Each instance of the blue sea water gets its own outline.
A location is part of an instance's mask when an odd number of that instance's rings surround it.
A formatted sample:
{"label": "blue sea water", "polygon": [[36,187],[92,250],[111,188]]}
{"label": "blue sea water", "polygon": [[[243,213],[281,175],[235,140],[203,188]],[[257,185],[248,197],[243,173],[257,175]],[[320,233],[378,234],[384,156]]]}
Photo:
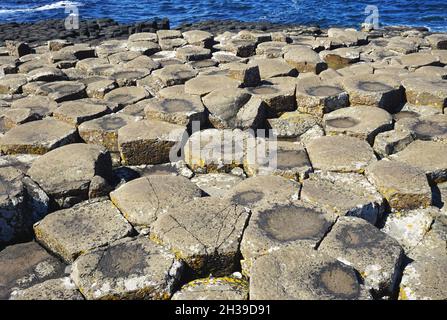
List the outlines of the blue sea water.
{"label": "blue sea water", "polygon": [[384,25],[401,25],[424,26],[428,27],[433,31],[447,31],[447,0],[369,0],[362,1],[340,0],[193,0],[81,0],[67,1],[45,0],[0,0],[0,22],[29,22],[53,18],[62,18],[68,15],[65,11],[65,6],[74,5],[78,6],[81,19],[104,17],[109,17],[122,23],[127,23],[146,20],[156,17],[169,17],[172,27],[181,23],[217,19],[232,19],[246,21],[267,21],[281,23],[317,24],[322,27],[333,26],[359,27],[366,17],[365,10],[366,5],[374,5],[378,7],[379,13],[379,24]]}

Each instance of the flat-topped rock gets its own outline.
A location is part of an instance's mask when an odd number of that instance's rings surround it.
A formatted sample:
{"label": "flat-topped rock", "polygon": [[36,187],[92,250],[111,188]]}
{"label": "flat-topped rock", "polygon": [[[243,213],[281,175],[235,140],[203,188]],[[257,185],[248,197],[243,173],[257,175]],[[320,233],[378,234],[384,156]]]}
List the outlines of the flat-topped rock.
{"label": "flat-topped rock", "polygon": [[342,172],[355,172],[362,173],[369,164],[377,160],[373,150],[367,142],[350,136],[323,136],[325,137],[316,138],[306,143],[306,148],[313,167],[316,170],[320,170]]}
{"label": "flat-topped rock", "polygon": [[161,49],[158,43],[153,42],[149,41],[129,41],[127,46],[130,52],[131,51],[138,52],[145,55],[150,56],[156,53],[157,52],[161,51]]}
{"label": "flat-topped rock", "polygon": [[291,66],[282,59],[281,58],[269,59],[258,58],[250,61],[249,64],[256,65],[258,66],[261,79],[268,79],[274,77],[297,76],[298,72]]}
{"label": "flat-topped rock", "polygon": [[144,88],[140,87],[121,87],[123,88],[118,88],[111,91],[105,94],[104,98],[107,102],[118,104],[119,107],[122,108],[128,105],[137,103],[137,102],[150,97],[150,95]]}
{"label": "flat-topped rock", "polygon": [[42,96],[28,96],[23,98],[15,100],[11,103],[11,109],[28,109],[34,114],[35,114],[41,118],[46,116],[50,116],[57,107],[57,103],[53,100],[48,97]]}
{"label": "flat-topped rock", "polygon": [[138,32],[140,33],[136,33],[129,36],[128,40],[133,42],[142,41],[148,41],[157,42],[158,40],[158,36],[156,33],[146,32]]}
{"label": "flat-topped rock", "polygon": [[79,134],[86,143],[101,145],[111,152],[115,153],[119,152],[118,143],[118,129],[136,121],[136,117],[121,113],[112,114],[106,115],[100,118],[84,122],[78,127]]}
{"label": "flat-topped rock", "polygon": [[309,173],[312,172],[312,167],[308,157],[307,153],[302,144],[285,141],[278,141],[275,147],[269,145],[269,154],[266,158],[273,157],[275,162],[273,166],[271,162],[263,163],[258,163],[262,161],[246,161],[244,164],[244,171],[250,176],[260,174],[266,174],[268,173],[281,176],[285,178],[294,180],[301,181],[307,178]]}
{"label": "flat-topped rock", "polygon": [[63,103],[54,111],[53,116],[54,118],[68,123],[75,126],[87,121],[102,117],[103,116],[110,112],[110,110],[105,102],[97,101],[92,100],[82,99],[83,100],[69,101]]}
{"label": "flat-topped rock", "polygon": [[88,97],[92,98],[103,99],[106,94],[115,89],[118,85],[115,81],[116,80],[110,80],[106,79],[104,80],[95,81],[93,82],[88,84],[86,89],[86,93]]}
{"label": "flat-topped rock", "polygon": [[284,248],[259,258],[255,261],[251,270],[250,287],[250,299],[255,300],[356,300],[371,299],[359,282],[353,268],[342,263],[327,255],[309,248],[301,247],[303,248]]}
{"label": "flat-topped rock", "polygon": [[447,150],[447,145],[444,143],[428,141],[423,141],[417,140],[408,145],[403,151],[399,152],[392,156],[393,159],[416,167],[425,172],[430,180],[437,183],[442,182],[447,180],[447,160],[445,157]]}
{"label": "flat-topped rock", "polygon": [[278,139],[285,138],[298,138],[300,137],[313,128],[317,127],[320,128],[321,121],[316,117],[312,115],[305,113],[296,111],[292,112],[286,112],[282,114],[279,118],[267,119],[268,123],[274,132]]}
{"label": "flat-topped rock", "polygon": [[404,211],[400,211],[389,214],[386,218],[384,226],[382,230],[384,232],[398,241],[405,250],[406,254],[411,258],[413,249],[420,244],[424,237],[430,230],[435,218],[439,215],[439,210],[434,207],[430,207],[426,208],[417,208],[413,210]]}
{"label": "flat-topped rock", "polygon": [[76,138],[76,128],[73,126],[61,121],[50,118],[31,122],[20,125],[8,131],[4,136],[0,138],[0,150],[7,154],[27,153],[28,154],[44,154],[49,151],[64,145],[75,142]]}
{"label": "flat-topped rock", "polygon": [[232,39],[225,43],[224,47],[225,51],[229,51],[240,57],[244,58],[249,57],[255,54],[256,48],[256,42],[252,40],[248,39]]}
{"label": "flat-topped rock", "polygon": [[118,142],[119,150],[124,164],[131,165],[154,164],[170,162],[170,156],[171,150],[181,139],[186,127],[156,120],[145,120],[127,124],[118,130]]}
{"label": "flat-topped rock", "polygon": [[327,63],[328,67],[335,70],[343,68],[360,61],[360,50],[352,48],[337,48],[337,49],[325,51],[320,52],[320,57]]}
{"label": "flat-topped rock", "polygon": [[446,50],[447,48],[447,36],[444,34],[433,34],[424,38],[427,39],[433,49],[441,49]]}
{"label": "flat-topped rock", "polygon": [[349,97],[343,88],[337,83],[329,81],[322,81],[319,79],[302,79],[297,81],[296,96],[297,109],[302,112],[312,114],[320,117],[325,114],[341,108],[347,107],[349,104]]}
{"label": "flat-topped rock", "polygon": [[245,208],[225,200],[218,200],[208,197],[194,200],[180,207],[170,209],[153,224],[151,238],[168,247],[194,271],[198,274],[203,275],[212,274],[216,276],[228,274],[235,270],[235,266],[238,258],[238,248],[242,237],[242,233],[249,215]]}
{"label": "flat-topped rock", "polygon": [[406,67],[407,69],[412,70],[425,66],[435,66],[440,65],[439,58],[427,52],[416,52],[418,53],[413,53],[401,56],[397,58],[396,57],[396,62]]}
{"label": "flat-topped rock", "polygon": [[200,173],[228,172],[235,168],[243,165],[247,150],[247,140],[254,142],[256,138],[251,134],[238,129],[204,129],[206,130],[192,132],[183,148],[185,163],[194,171]]}
{"label": "flat-topped rock", "polygon": [[336,45],[343,45],[349,47],[353,46],[360,45],[367,43],[367,33],[355,30],[350,28],[346,29],[338,28],[329,28],[327,32],[329,39],[333,41]]}
{"label": "flat-topped rock", "polygon": [[122,216],[117,208],[109,201],[82,203],[72,208],[54,212],[46,217],[34,226],[34,229],[37,241],[44,245],[48,249],[69,263],[73,262],[79,256],[99,247],[106,245],[125,237],[131,233],[132,228]]}
{"label": "flat-topped rock", "polygon": [[172,300],[248,300],[248,296],[249,292],[248,287],[248,282],[245,280],[232,277],[225,277],[221,278],[212,278],[198,279],[190,282],[185,285],[172,296]]}
{"label": "flat-topped rock", "polygon": [[159,120],[185,126],[189,125],[194,121],[198,121],[201,125],[205,120],[205,109],[200,97],[184,94],[177,97],[165,99],[159,99],[157,98],[148,100],[145,104],[144,111],[147,119]]}
{"label": "flat-topped rock", "polygon": [[292,202],[298,200],[301,186],[298,182],[277,176],[269,175],[264,176],[261,175],[249,178],[239,183],[226,193],[225,197],[231,201],[238,204],[252,209],[266,205],[277,204],[287,204]]}
{"label": "flat-topped rock", "polygon": [[35,242],[27,242],[10,246],[0,252],[0,299],[4,300],[9,298],[11,293],[16,290],[24,289],[53,278],[61,276],[64,272],[65,265],[56,258],[52,256],[44,249]]}
{"label": "flat-topped rock", "polygon": [[182,36],[182,35],[181,31],[177,30],[158,30],[156,33],[159,39],[164,39],[181,38]]}
{"label": "flat-topped rock", "polygon": [[183,37],[190,45],[199,46],[210,49],[214,43],[214,36],[210,32],[199,30],[193,30],[189,31],[183,32]]}
{"label": "flat-topped rock", "polygon": [[321,172],[319,173],[311,174],[309,178],[303,181],[303,185],[300,196],[301,199],[323,209],[335,217],[340,216],[354,216],[364,219],[374,225],[377,222],[384,210],[384,205],[383,198],[367,180],[364,176],[354,173],[345,173]]}
{"label": "flat-topped rock", "polygon": [[403,150],[407,146],[415,140],[411,133],[407,132],[403,132],[392,130],[393,131],[388,131],[381,133],[377,135],[374,141],[374,145],[373,146],[374,150],[379,157],[385,157]]}
{"label": "flat-topped rock", "polygon": [[323,116],[323,126],[327,135],[347,135],[363,139],[373,146],[375,137],[378,133],[392,129],[393,123],[393,118],[388,112],[382,109],[368,106],[354,106],[337,110]]}
{"label": "flat-topped rock", "polygon": [[49,152],[33,162],[27,174],[40,185],[43,190],[63,207],[65,202],[72,203],[76,203],[88,199],[89,193],[90,185],[95,176],[99,176],[107,180],[111,177],[112,165],[110,155],[107,150],[96,145],[84,144],[71,144]]}
{"label": "flat-topped rock", "polygon": [[18,74],[6,74],[6,75],[0,78],[0,94],[12,94],[21,93],[22,89],[22,86],[26,84],[27,80],[26,76]]}
{"label": "flat-topped rock", "polygon": [[419,75],[422,77],[431,77],[436,78],[439,80],[446,80],[447,78],[447,70],[445,67],[435,66],[427,66],[416,69],[414,73]]}
{"label": "flat-topped rock", "polygon": [[[251,95],[261,100],[265,103],[268,108],[268,115],[276,117],[279,114],[283,112],[292,111],[296,110],[295,91],[295,83],[288,82],[285,84],[281,84],[263,85],[256,87],[246,89]],[[276,79],[281,79],[279,78],[273,78]]]}
{"label": "flat-topped rock", "polygon": [[199,76],[193,79],[189,80],[185,84],[185,92],[189,94],[202,96],[206,95],[211,92],[218,89],[226,89],[233,90],[239,87],[241,83],[238,81],[233,79],[226,76],[214,75],[209,76]]}
{"label": "flat-topped rock", "polygon": [[53,67],[41,67],[43,68],[38,68],[33,70],[28,73],[26,77],[29,82],[34,81],[43,81],[47,82],[60,81],[67,80],[67,77],[64,72],[57,68]]}
{"label": "flat-topped rock", "polygon": [[445,219],[438,219],[433,225],[429,233],[424,238],[420,244],[412,251],[411,256],[413,260],[404,270],[400,287],[399,300],[420,300],[425,299],[438,300],[445,299],[447,295],[446,290],[446,281],[444,275],[446,270],[447,258],[445,251],[445,246],[447,231]]}
{"label": "flat-topped rock", "polygon": [[296,69],[300,73],[310,72],[318,74],[327,68],[327,64],[323,61],[317,53],[310,48],[303,46],[291,46],[289,50],[284,54],[284,60],[290,65]]}
{"label": "flat-topped rock", "polygon": [[85,299],[68,276],[63,278],[55,279],[48,280],[41,283],[35,285],[29,288],[21,289],[13,291],[10,297],[10,300],[47,300],[54,300],[58,301],[67,300],[71,301],[76,300],[83,300]]}
{"label": "flat-topped rock", "polygon": [[341,217],[337,221],[329,233],[323,240],[320,245],[318,250],[331,256],[355,268],[361,274],[365,281],[365,286],[379,295],[389,295],[393,293],[398,284],[398,279],[403,258],[403,251],[398,242],[372,225],[362,219],[351,217]]}
{"label": "flat-topped rock", "polygon": [[221,129],[238,127],[238,119],[237,115],[250,99],[251,95],[243,89],[235,89],[226,88],[222,89],[218,89],[211,92],[202,99],[204,105],[210,113],[210,121],[215,128]]}
{"label": "flat-topped rock", "polygon": [[328,216],[322,211],[311,205],[304,203],[293,203],[295,204],[272,205],[254,210],[244,234],[241,244],[241,252],[244,260],[242,262],[242,270],[245,275],[250,276],[250,270],[255,260],[259,257],[270,253],[285,247],[300,248],[304,246],[311,248],[315,247],[321,240],[331,226],[332,222]]}
{"label": "flat-topped rock", "polygon": [[14,163],[9,162],[4,166],[0,166],[0,180],[1,184],[0,191],[0,244],[1,246],[29,240],[31,236],[32,224],[48,213],[48,197],[36,184],[27,177],[17,168],[13,167]]}
{"label": "flat-topped rock", "polygon": [[181,176],[151,175],[134,180],[127,183],[111,193],[110,197],[113,202],[123,214],[126,219],[133,225],[145,226],[149,226],[162,214],[170,208],[183,205],[201,196],[201,190],[193,183]]}
{"label": "flat-topped rock", "polygon": [[198,61],[207,59],[211,58],[211,50],[200,46],[191,45],[187,45],[180,48],[176,49],[176,58],[177,58],[184,62],[193,61]]}
{"label": "flat-topped rock", "polygon": [[343,87],[349,95],[349,98],[351,105],[362,105],[373,106],[383,108],[391,112],[399,108],[403,104],[404,98],[401,83],[396,77],[388,75],[358,75],[344,78],[342,82]]}
{"label": "flat-topped rock", "polygon": [[159,79],[166,86],[170,86],[183,84],[190,79],[194,78],[198,72],[188,65],[178,64],[168,65],[164,67],[153,72],[153,76]]}
{"label": "flat-topped rock", "polygon": [[208,174],[198,174],[191,178],[191,182],[195,184],[205,193],[210,196],[215,197],[223,197],[226,193],[240,182],[244,180],[243,177],[231,174],[223,173],[210,173]]}
{"label": "flat-topped rock", "polygon": [[408,102],[415,105],[422,106],[430,106],[442,110],[445,108],[447,101],[447,84],[442,80],[427,79],[423,78],[414,77],[412,78],[403,79],[402,84],[405,88],[406,97]]}
{"label": "flat-topped rock", "polygon": [[431,190],[425,172],[420,169],[405,163],[394,161],[382,160],[371,164],[366,169],[366,176],[368,179],[387,200],[388,204],[395,210],[414,209],[431,205]]}
{"label": "flat-topped rock", "polygon": [[71,277],[87,299],[102,300],[129,299],[162,300],[169,299],[181,276],[182,268],[182,263],[176,259],[174,255],[162,247],[150,241],[146,236],[133,239],[128,238],[116,242],[108,247],[95,250],[82,256],[73,264]]}

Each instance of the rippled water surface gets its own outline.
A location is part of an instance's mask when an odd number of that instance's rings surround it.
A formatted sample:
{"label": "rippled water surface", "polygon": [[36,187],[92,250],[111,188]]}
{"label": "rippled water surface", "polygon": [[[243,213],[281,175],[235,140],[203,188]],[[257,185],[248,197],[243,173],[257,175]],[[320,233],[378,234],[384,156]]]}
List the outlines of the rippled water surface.
{"label": "rippled water surface", "polygon": [[376,5],[379,10],[379,22],[383,25],[403,25],[426,26],[434,30],[442,30],[447,31],[447,0],[388,0],[366,1],[332,0],[277,0],[273,1],[235,0],[105,0],[98,1],[92,0],[63,1],[45,0],[0,0],[0,22],[23,22],[41,20],[51,18],[61,18],[67,15],[65,7],[73,4],[78,6],[81,18],[109,17],[124,23],[146,20],[155,17],[169,17],[172,27],[184,22],[191,22],[214,19],[233,19],[247,21],[266,21],[283,23],[318,24],[323,27],[336,25],[358,27],[365,19],[365,6],[370,5]]}

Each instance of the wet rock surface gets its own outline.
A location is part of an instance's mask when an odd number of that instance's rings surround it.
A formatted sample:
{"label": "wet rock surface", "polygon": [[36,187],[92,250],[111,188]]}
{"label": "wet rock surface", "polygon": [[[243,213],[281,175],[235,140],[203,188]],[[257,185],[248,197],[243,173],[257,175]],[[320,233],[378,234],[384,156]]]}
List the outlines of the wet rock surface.
{"label": "wet rock surface", "polygon": [[[240,299],[446,299],[445,269],[447,152],[446,135],[446,72],[445,35],[422,29],[388,27],[380,30],[305,27],[264,23],[211,22],[183,25],[171,30],[167,20],[142,21],[134,25],[120,25],[110,20],[81,21],[80,33],[66,31],[61,21],[0,25],[0,299]],[[73,269],[64,271],[65,263],[73,264]]]}

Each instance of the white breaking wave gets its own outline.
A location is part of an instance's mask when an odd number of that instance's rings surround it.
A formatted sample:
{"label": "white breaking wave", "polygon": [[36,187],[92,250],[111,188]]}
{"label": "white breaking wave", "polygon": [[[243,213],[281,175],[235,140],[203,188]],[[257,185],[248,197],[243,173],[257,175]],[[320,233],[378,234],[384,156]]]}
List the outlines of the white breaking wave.
{"label": "white breaking wave", "polygon": [[34,8],[26,8],[4,9],[0,9],[0,14],[7,14],[25,12],[35,12],[52,10],[57,9],[62,9],[68,7],[76,6],[79,7],[83,5],[82,3],[70,1],[59,1],[54,3],[53,3]]}

